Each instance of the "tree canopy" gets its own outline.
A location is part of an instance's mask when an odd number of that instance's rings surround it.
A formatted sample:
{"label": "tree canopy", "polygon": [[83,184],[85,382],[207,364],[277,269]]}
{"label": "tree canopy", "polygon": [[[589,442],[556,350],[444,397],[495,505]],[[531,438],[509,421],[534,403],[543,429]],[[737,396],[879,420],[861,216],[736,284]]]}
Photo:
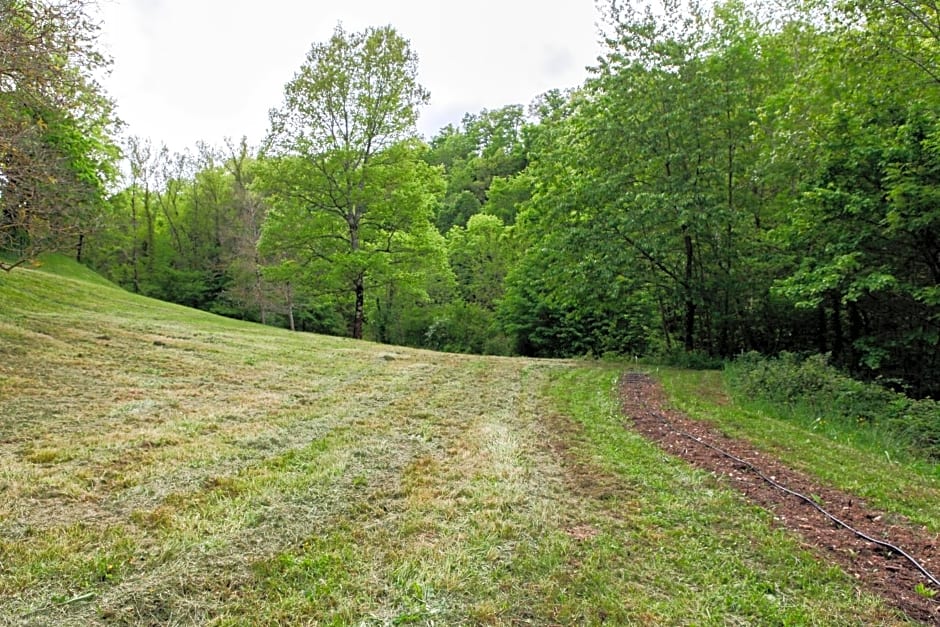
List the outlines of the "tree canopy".
{"label": "tree canopy", "polygon": [[117,151],[111,138],[114,131],[112,107],[95,80],[95,73],[107,65],[107,61],[96,49],[97,27],[88,14],[90,3],[83,0],[48,2],[36,0],[0,0],[0,256],[0,268],[8,270],[42,251],[66,245],[82,246],[79,237],[97,227],[97,214],[106,193],[106,184],[113,176]]}

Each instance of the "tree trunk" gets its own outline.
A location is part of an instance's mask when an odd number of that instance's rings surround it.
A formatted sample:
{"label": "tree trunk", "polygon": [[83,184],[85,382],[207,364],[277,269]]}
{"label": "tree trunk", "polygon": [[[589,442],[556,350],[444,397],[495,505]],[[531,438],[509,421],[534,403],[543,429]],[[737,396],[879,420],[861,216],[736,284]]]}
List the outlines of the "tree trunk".
{"label": "tree trunk", "polygon": [[149,188],[145,188],[143,204],[147,222],[146,259],[146,269],[148,278],[152,281],[155,273],[155,246],[156,232],[155,223],[156,219],[155,212],[151,206],[151,193]]}
{"label": "tree trunk", "polygon": [[292,286],[289,281],[286,286],[287,307],[288,311],[289,325],[291,331],[296,331],[294,315],[294,306],[293,297]]}
{"label": "tree trunk", "polygon": [[360,274],[354,281],[355,299],[355,311],[351,330],[353,339],[362,339],[363,335],[364,313],[364,283],[363,278]]}
{"label": "tree trunk", "polygon": [[[351,334],[354,339],[362,339],[363,334],[364,316],[364,275],[360,272],[353,281],[353,285],[355,296],[355,306],[353,319],[351,327]],[[349,229],[349,236],[350,248],[353,253],[357,252],[360,248],[359,233],[359,228],[361,216],[365,213],[365,208],[361,206],[357,206],[355,210],[351,214],[347,215],[347,222]]]}
{"label": "tree trunk", "polygon": [[[684,329],[684,343],[686,352],[691,352],[694,348],[694,336],[695,316],[696,306],[691,294],[691,288],[693,276],[693,244],[691,235],[687,233],[684,235],[685,255],[686,253],[685,265],[685,286],[686,295]],[[688,227],[683,225],[683,230],[687,231]]]}
{"label": "tree trunk", "polygon": [[690,299],[685,302],[684,347],[686,352],[692,352],[694,349],[694,328],[696,307],[694,302]]}
{"label": "tree trunk", "polygon": [[254,291],[260,315],[260,320],[262,325],[267,325],[267,312],[266,301],[263,288],[263,280],[261,270],[260,261],[256,253],[254,261],[255,263],[255,278]]}
{"label": "tree trunk", "polygon": [[827,327],[826,312],[824,304],[820,303],[817,308],[817,350],[820,354],[824,354],[828,351],[827,332]]}
{"label": "tree trunk", "polygon": [[860,359],[859,352],[856,347],[856,343],[862,335],[862,320],[859,308],[857,302],[853,301],[848,303],[849,337],[849,344],[847,348],[848,367],[853,370],[858,369]]}
{"label": "tree trunk", "polygon": [[138,230],[138,220],[136,198],[136,184],[131,187],[131,234],[132,248],[131,257],[133,280],[133,287],[134,293],[140,293],[140,274],[139,261]]}
{"label": "tree trunk", "polygon": [[663,299],[661,295],[657,297],[660,314],[660,321],[667,352],[672,350],[672,341],[669,329],[669,319],[670,317]]}
{"label": "tree trunk", "polygon": [[832,331],[833,335],[832,350],[833,361],[840,364],[843,363],[843,356],[844,352],[843,347],[842,317],[841,306],[841,295],[834,291],[831,295],[832,309],[833,307],[832,318]]}

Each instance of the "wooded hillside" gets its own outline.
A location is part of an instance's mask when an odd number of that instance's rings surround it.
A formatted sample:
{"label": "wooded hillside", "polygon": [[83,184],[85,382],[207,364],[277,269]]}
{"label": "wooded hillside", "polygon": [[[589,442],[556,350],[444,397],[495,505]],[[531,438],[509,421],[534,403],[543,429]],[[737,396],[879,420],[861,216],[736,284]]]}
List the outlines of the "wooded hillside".
{"label": "wooded hillside", "polygon": [[[101,177],[88,177],[89,168],[109,171],[107,109],[89,87],[47,117],[21,70],[0,68],[4,136],[0,148],[1,245],[8,263],[51,245],[79,247],[85,261],[135,292],[267,324],[450,351],[540,356],[666,354],[685,363],[713,363],[745,351],[823,353],[846,371],[924,396],[940,393],[940,47],[940,9],[930,2],[810,3],[721,3],[712,8],[670,1],[643,12],[620,0],[599,3],[606,48],[590,79],[577,90],[548,92],[532,103],[470,113],[425,142],[414,128],[428,91],[417,82],[417,59],[407,39],[389,26],[352,33],[338,27],[330,41],[315,44],[272,115],[268,140],[258,148],[234,141],[178,155],[135,138],[125,144],[126,176],[119,193],[100,203]],[[83,201],[62,200],[75,211],[50,214],[36,186],[58,175],[38,173],[28,199],[19,159],[52,151],[77,185]],[[28,2],[4,2],[4,45],[30,29]],[[72,62],[78,77],[101,58],[78,55]],[[96,102],[98,117],[75,117],[84,102]],[[78,30],[80,43],[94,33]]]}

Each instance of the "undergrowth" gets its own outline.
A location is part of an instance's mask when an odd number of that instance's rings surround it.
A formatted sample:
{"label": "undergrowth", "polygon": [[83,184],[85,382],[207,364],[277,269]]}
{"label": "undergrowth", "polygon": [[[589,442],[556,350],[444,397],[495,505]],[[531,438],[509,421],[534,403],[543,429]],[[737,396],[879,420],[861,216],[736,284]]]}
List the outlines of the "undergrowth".
{"label": "undergrowth", "polygon": [[679,348],[668,350],[663,350],[642,361],[646,364],[691,370],[710,370],[721,369],[725,362],[721,357],[712,356],[701,350],[689,351]]}
{"label": "undergrowth", "polygon": [[787,416],[814,430],[838,434],[862,443],[872,443],[887,451],[935,462],[940,460],[940,404],[931,399],[915,400],[872,383],[864,383],[846,376],[828,364],[825,356],[819,355],[803,358],[787,353],[771,359],[750,352],[725,367],[725,378],[732,394],[737,400],[745,398],[758,402],[762,401],[785,408]]}

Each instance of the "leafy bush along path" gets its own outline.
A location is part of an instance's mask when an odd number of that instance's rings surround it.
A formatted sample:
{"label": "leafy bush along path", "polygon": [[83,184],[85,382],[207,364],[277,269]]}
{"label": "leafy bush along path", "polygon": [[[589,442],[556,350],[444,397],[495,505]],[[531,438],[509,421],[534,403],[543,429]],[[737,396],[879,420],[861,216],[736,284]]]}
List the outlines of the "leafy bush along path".
{"label": "leafy bush along path", "polygon": [[906,559],[890,551],[865,541],[832,521],[800,499],[776,489],[745,466],[689,438],[687,433],[750,463],[774,481],[808,497],[847,524],[872,537],[895,545],[912,555],[934,576],[940,571],[940,537],[935,533],[916,527],[898,515],[873,510],[857,497],[823,486],[743,441],[728,437],[704,422],[693,420],[664,407],[664,398],[660,387],[648,376],[629,373],[621,379],[620,392],[623,411],[638,432],[658,443],[663,449],[688,461],[698,467],[721,476],[746,496],[773,512],[776,524],[800,534],[806,545],[826,559],[838,563],[870,590],[878,594],[913,618],[940,625],[940,591],[934,590],[935,597],[931,598],[930,582]]}

